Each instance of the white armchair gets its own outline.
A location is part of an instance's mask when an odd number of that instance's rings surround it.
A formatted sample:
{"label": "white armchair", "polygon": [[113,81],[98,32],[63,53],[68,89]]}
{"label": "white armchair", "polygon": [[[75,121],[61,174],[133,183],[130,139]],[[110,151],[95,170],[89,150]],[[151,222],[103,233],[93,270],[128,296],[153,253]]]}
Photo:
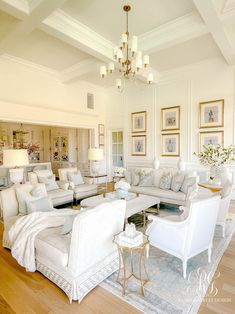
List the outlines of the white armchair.
{"label": "white armchair", "polygon": [[221,196],[217,195],[208,199],[198,200],[192,200],[191,203],[188,216],[184,221],[172,221],[151,215],[148,217],[152,222],[147,229],[146,233],[149,237],[150,244],[182,260],[183,266],[183,277],[186,278],[187,262],[189,259],[202,252],[208,249],[208,262],[211,263],[211,255],[214,232]]}
{"label": "white armchair", "polygon": [[[68,182],[64,181],[56,181],[57,188],[50,190],[47,189],[47,193],[50,198],[51,198],[53,205],[53,206],[57,206],[70,203],[71,204],[73,204],[73,191],[69,190],[69,186]],[[53,176],[53,172],[50,170],[36,170],[33,172],[29,172],[28,175],[28,179],[29,177],[30,184],[35,184],[39,183],[40,179],[38,178],[44,178],[46,179]]]}
{"label": "white armchair", "polygon": [[226,219],[230,204],[232,192],[232,186],[233,188],[232,182],[228,180],[224,185],[224,186],[221,192],[221,198],[220,205],[218,213],[217,220],[216,224],[222,226],[222,236],[225,237],[225,231],[226,223]]}
{"label": "white armchair", "polygon": [[76,201],[88,197],[92,196],[97,194],[97,185],[95,184],[90,184],[87,182],[86,181],[84,177],[82,178],[84,183],[76,185],[74,185],[74,183],[69,180],[69,173],[75,173],[80,172],[76,167],[72,167],[70,168],[62,168],[58,169],[59,177],[60,180],[69,182],[70,186],[74,193],[74,197]]}

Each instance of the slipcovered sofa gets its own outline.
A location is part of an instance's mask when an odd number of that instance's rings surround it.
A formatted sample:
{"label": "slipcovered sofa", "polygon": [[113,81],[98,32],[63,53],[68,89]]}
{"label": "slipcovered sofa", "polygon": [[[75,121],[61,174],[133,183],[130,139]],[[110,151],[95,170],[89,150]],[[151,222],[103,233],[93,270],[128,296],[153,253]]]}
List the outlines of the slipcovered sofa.
{"label": "slipcovered sofa", "polygon": [[[48,196],[52,199],[53,206],[57,206],[70,203],[71,204],[73,204],[73,191],[69,190],[69,186],[68,182],[64,181],[55,181],[54,175],[52,171],[50,170],[44,169],[46,170],[37,170],[28,173],[28,176],[30,184],[35,184],[42,183],[46,184],[47,192]],[[52,182],[54,186],[50,186],[50,182]]]}
{"label": "slipcovered sofa", "polygon": [[[74,193],[74,198],[76,201],[84,198],[92,196],[97,194],[97,188],[98,188],[96,184],[89,184],[81,174],[77,167],[72,167],[70,168],[62,168],[58,169],[59,176],[59,180],[69,182],[70,186],[70,189],[72,189]],[[71,175],[74,175],[72,174],[77,174],[81,177],[79,184],[74,184],[71,179]]]}
{"label": "slipcovered sofa", "polygon": [[[198,179],[196,172],[185,171],[181,171],[176,169],[170,168],[162,168],[158,169],[148,168],[136,168],[125,172],[125,180],[129,182],[131,186],[130,192],[148,195],[158,197],[162,203],[165,203],[179,205],[186,205],[198,189],[197,183]],[[163,185],[164,188],[161,187],[161,179],[164,174],[169,174],[168,178],[170,181],[170,186]],[[175,177],[175,185],[176,186],[172,187],[174,175]],[[177,175],[179,179],[177,183]]]}
{"label": "slipcovered sofa", "polygon": [[[70,209],[64,209],[77,214],[71,227],[72,231],[67,234],[61,234],[62,227],[46,228],[36,235],[34,243],[35,249],[36,270],[37,270],[63,290],[69,298],[70,302],[73,300],[81,301],[87,293],[118,269],[118,254],[116,246],[112,241],[115,234],[119,233],[123,230],[126,207],[126,202],[122,200],[117,200],[110,203],[104,203],[91,209],[86,209],[80,212]],[[22,216],[18,216],[19,208],[16,193],[14,188],[10,188],[1,192],[1,198],[3,214],[4,226],[3,246],[10,249],[12,248],[12,244],[9,239],[9,231],[11,227]],[[33,189],[33,185],[25,184],[20,187],[22,190],[29,191]],[[58,214],[62,211],[58,209]]]}

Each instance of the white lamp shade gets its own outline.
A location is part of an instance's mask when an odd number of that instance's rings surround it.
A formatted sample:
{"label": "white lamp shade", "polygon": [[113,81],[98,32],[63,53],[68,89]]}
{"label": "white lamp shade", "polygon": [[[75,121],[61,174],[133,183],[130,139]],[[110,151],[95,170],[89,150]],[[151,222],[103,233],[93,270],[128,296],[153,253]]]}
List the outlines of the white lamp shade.
{"label": "white lamp shade", "polygon": [[28,153],[26,149],[10,149],[8,150],[3,150],[3,165],[9,167],[17,167],[27,165],[29,164]]}
{"label": "white lamp shade", "polygon": [[152,73],[149,73],[147,78],[147,82],[150,84],[153,83],[153,78],[154,80],[153,75]]}
{"label": "white lamp shade", "polygon": [[88,160],[95,161],[103,160],[103,149],[97,148],[91,148],[89,149],[88,150]]}
{"label": "white lamp shade", "polygon": [[135,65],[137,70],[142,68],[142,59],[138,58],[137,57]]}
{"label": "white lamp shade", "polygon": [[127,35],[125,32],[123,35],[122,33],[121,40],[122,43],[127,43],[128,37],[127,39]]}
{"label": "white lamp shade", "polygon": [[137,36],[133,36],[132,38],[131,45],[131,51],[133,52],[137,52],[137,46],[138,40]]}
{"label": "white lamp shade", "polygon": [[101,66],[100,69],[100,74],[103,78],[106,74],[106,66]]}
{"label": "white lamp shade", "polygon": [[145,66],[148,65],[149,65],[149,56],[148,55],[144,55],[143,60],[143,62]]}
{"label": "white lamp shade", "polygon": [[114,63],[112,62],[111,61],[108,65],[108,70],[111,74],[113,72],[115,67],[114,68]]}

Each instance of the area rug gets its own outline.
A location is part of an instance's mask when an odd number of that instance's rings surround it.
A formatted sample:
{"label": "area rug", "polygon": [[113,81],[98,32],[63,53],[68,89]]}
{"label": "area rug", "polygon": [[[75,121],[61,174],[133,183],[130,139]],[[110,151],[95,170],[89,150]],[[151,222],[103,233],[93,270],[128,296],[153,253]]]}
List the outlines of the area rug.
{"label": "area rug", "polygon": [[[227,223],[226,233],[226,237],[222,238],[222,232],[220,226],[216,227],[213,245],[212,262],[208,265],[207,258],[207,250],[188,261],[187,279],[182,278],[182,262],[177,258],[153,247],[150,247],[150,256],[147,262],[147,268],[150,280],[145,286],[145,298],[137,294],[130,294],[122,298],[122,291],[120,285],[116,282],[117,274],[116,272],[100,284],[102,287],[145,313],[153,314],[154,313],[180,314],[191,313],[197,313],[201,303],[204,297],[222,256],[230,241],[233,233],[235,224],[234,220]],[[139,285],[135,279],[131,279],[126,287],[130,290],[139,290]],[[214,289],[211,293],[211,297],[215,296],[216,288],[216,279],[214,285]],[[134,264],[135,268],[138,266],[137,257],[134,257]],[[166,212],[161,212],[161,215],[167,216]],[[178,214],[177,209],[175,214]]]}

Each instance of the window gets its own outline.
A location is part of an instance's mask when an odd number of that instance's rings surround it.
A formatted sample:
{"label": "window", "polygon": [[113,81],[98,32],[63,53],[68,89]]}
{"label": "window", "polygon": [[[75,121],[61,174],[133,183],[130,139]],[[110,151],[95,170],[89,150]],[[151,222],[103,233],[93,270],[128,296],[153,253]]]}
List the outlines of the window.
{"label": "window", "polygon": [[123,131],[113,131],[112,134],[112,163],[113,167],[123,167]]}

